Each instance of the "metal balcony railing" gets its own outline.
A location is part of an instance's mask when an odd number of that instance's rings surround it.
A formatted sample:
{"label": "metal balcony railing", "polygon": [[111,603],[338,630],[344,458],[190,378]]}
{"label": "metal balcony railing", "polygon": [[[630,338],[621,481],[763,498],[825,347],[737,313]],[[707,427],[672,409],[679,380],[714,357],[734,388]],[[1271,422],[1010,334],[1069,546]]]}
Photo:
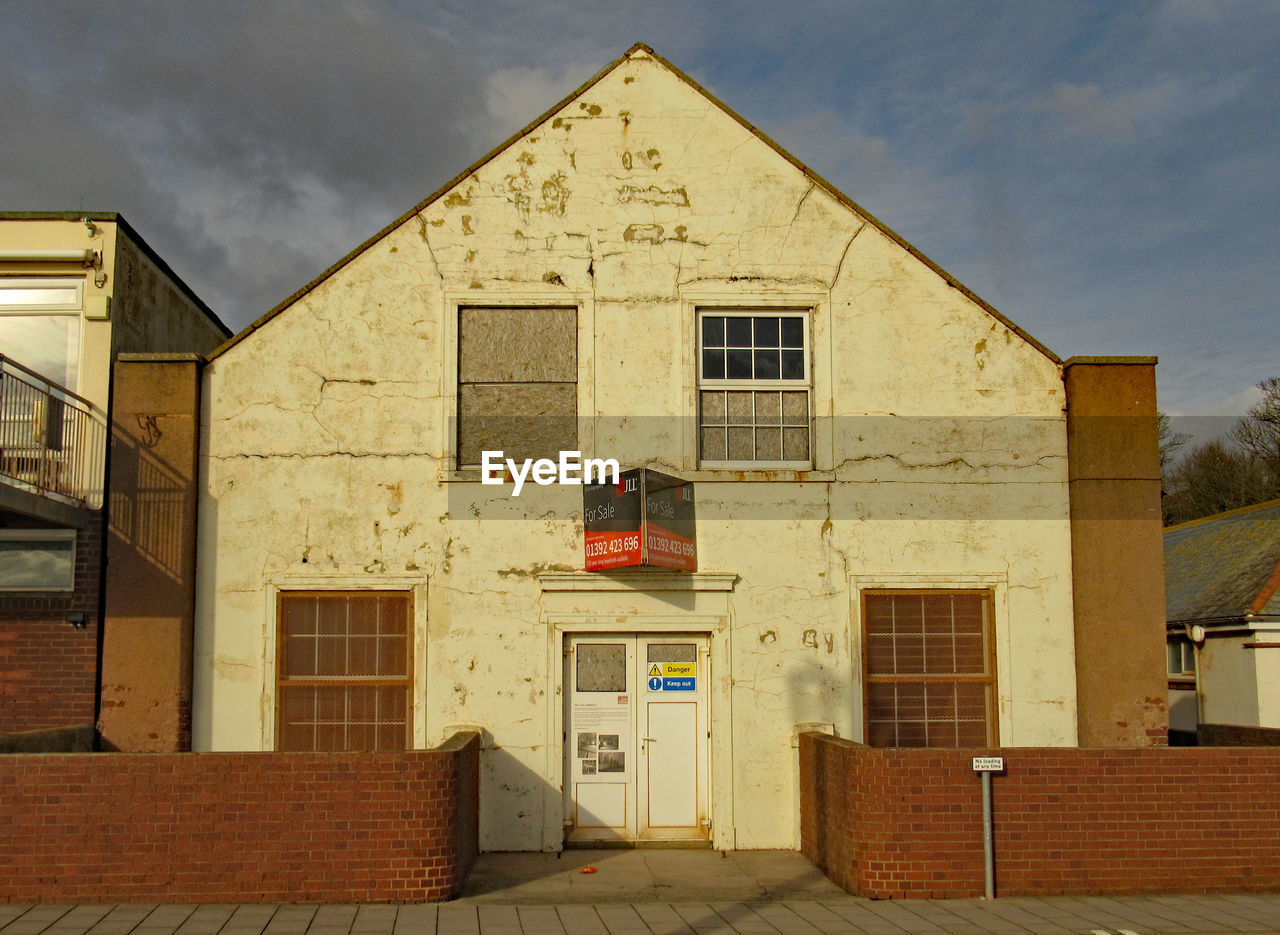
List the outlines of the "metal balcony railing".
{"label": "metal balcony railing", "polygon": [[0,482],[96,509],[101,507],[107,436],[106,420],[102,413],[87,400],[7,357],[0,355]]}

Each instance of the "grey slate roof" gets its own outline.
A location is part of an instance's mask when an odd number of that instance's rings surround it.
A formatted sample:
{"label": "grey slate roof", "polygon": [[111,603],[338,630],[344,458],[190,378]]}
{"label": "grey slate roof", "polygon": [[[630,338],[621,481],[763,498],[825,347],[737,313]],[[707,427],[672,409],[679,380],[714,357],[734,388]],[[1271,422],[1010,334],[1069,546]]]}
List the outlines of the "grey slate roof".
{"label": "grey slate roof", "polygon": [[1280,616],[1280,500],[1275,500],[1170,527],[1164,533],[1166,604],[1166,618],[1169,623],[1237,619],[1247,615]]}

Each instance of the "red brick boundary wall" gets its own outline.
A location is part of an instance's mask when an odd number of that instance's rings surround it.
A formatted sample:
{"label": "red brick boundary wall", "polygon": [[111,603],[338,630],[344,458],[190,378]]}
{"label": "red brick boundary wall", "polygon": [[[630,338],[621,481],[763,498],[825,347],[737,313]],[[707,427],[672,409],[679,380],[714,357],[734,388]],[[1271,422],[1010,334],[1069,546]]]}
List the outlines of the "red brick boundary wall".
{"label": "red brick boundary wall", "polygon": [[[993,752],[1005,755],[1007,772],[992,777],[997,895],[1088,895],[1156,892],[1280,891],[1280,748],[1116,748],[1114,749],[1010,748]],[[800,738],[801,848],[804,855],[850,893],[875,898],[979,897],[984,891],[981,782],[971,767],[971,756],[994,751],[875,749],[809,732]]]}
{"label": "red brick boundary wall", "polygon": [[213,902],[425,901],[456,897],[478,850],[478,734],[458,734],[436,750],[389,753],[315,754],[245,753],[165,754],[14,754],[0,760],[0,903],[104,901]]}

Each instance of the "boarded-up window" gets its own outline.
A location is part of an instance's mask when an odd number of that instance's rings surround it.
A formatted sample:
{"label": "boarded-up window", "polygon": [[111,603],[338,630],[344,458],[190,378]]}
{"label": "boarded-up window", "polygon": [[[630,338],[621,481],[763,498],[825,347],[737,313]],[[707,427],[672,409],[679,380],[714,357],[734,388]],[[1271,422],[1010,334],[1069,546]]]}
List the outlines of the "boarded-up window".
{"label": "boarded-up window", "polygon": [[278,748],[283,751],[355,751],[407,749],[410,740],[411,596],[403,592],[285,592],[279,596]]}
{"label": "boarded-up window", "polygon": [[997,744],[994,657],[991,634],[990,592],[978,590],[951,591],[931,590],[923,591],[868,591],[863,594],[864,652],[866,675],[867,744],[882,747],[983,747]]}
{"label": "boarded-up window", "polygon": [[699,314],[699,457],[704,462],[764,462],[803,465],[810,463],[810,417],[807,315],[802,311],[784,312],[718,311]]}
{"label": "boarded-up window", "polygon": [[556,458],[561,450],[577,450],[577,325],[575,308],[464,307],[459,309],[458,350],[458,466],[479,466],[483,450],[503,451],[508,458]]}

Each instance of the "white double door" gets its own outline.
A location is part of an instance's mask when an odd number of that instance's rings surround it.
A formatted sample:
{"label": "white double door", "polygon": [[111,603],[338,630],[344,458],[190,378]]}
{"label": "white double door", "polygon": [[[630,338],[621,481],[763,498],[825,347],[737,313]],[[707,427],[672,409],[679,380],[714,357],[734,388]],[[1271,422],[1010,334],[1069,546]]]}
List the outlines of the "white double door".
{"label": "white double door", "polygon": [[708,737],[709,651],[707,635],[608,634],[570,636],[565,651],[565,799],[568,842],[665,840],[692,841],[709,839],[708,806],[709,744]]}

